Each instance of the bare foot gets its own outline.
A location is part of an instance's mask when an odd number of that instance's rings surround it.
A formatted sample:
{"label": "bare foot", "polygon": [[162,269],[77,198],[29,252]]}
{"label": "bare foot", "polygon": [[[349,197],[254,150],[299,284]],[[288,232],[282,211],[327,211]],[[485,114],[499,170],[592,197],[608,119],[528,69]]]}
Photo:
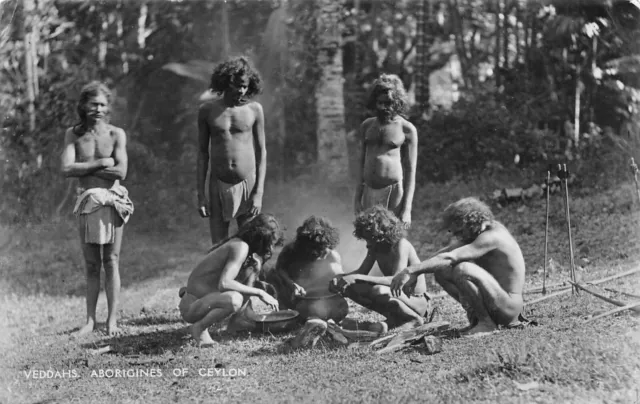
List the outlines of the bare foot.
{"label": "bare foot", "polygon": [[77,337],[83,336],[88,334],[94,331],[95,327],[95,323],[94,322],[90,320],[82,327],[77,331],[72,334],[72,336]]}
{"label": "bare foot", "polygon": [[115,324],[109,325],[108,323],[107,328],[107,335],[110,336],[119,336],[123,334],[123,331]]}
{"label": "bare foot", "polygon": [[471,337],[475,338],[484,336],[496,332],[498,329],[497,325],[491,320],[487,320],[485,321],[481,321],[474,327],[460,334],[464,337]]}
{"label": "bare foot", "polygon": [[207,328],[202,329],[201,325],[196,322],[191,327],[191,333],[194,339],[198,342],[198,346],[203,348],[215,346],[215,341],[211,337],[207,329]]}

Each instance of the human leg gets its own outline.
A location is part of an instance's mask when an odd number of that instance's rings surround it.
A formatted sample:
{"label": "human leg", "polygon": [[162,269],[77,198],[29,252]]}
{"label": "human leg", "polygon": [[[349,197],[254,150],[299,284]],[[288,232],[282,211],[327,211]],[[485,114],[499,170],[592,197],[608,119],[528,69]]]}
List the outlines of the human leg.
{"label": "human leg", "polygon": [[496,330],[498,325],[507,325],[516,320],[523,307],[522,295],[511,295],[504,290],[493,276],[483,268],[473,263],[464,262],[457,265],[452,272],[460,294],[460,301],[468,312],[472,312],[472,317],[477,318],[477,324],[467,331],[467,335],[479,335]]}
{"label": "human leg", "polygon": [[219,193],[218,182],[215,178],[212,178],[210,182],[210,205],[209,220],[211,240],[213,245],[217,244],[228,236],[229,226],[230,222],[224,219],[221,201]]}
{"label": "human leg", "polygon": [[473,311],[467,309],[470,305],[465,301],[461,299],[461,293],[455,280],[454,271],[451,269],[443,269],[445,270],[440,270],[434,273],[435,280],[447,293],[462,305],[465,309],[469,325],[460,331],[466,331],[477,324],[478,320]]}
{"label": "human leg", "polygon": [[375,285],[372,289],[372,294],[378,305],[383,308],[382,314],[386,316],[386,323],[390,329],[406,326],[406,328],[410,328],[424,324],[424,320],[423,316],[428,312],[429,303],[424,296],[410,296],[406,294],[406,291],[398,297],[392,297],[389,286],[379,285]]}
{"label": "human leg", "polygon": [[[370,331],[378,331],[382,328],[395,328],[403,325],[414,326],[420,325],[424,323],[423,315],[428,311],[428,302],[423,298],[425,302],[420,302],[418,298],[410,297],[403,293],[402,298],[396,298],[391,295],[390,288],[386,286],[361,283],[357,283],[348,287],[344,295],[359,304],[371,310],[378,312],[386,317],[385,325],[377,325]],[[361,328],[360,324],[345,320],[347,323],[343,321],[345,328]]]}
{"label": "human leg", "polygon": [[387,209],[393,212],[396,216],[400,218],[404,193],[404,186],[401,180],[401,182],[392,185],[390,190]]}
{"label": "human leg", "polygon": [[242,295],[237,292],[230,291],[228,292],[212,292],[198,299],[188,293],[183,295],[180,305],[180,309],[183,319],[187,322],[192,324],[191,329],[192,336],[201,346],[215,343],[208,332],[208,328],[215,323],[220,321],[241,309],[244,299]]}
{"label": "human leg", "polygon": [[106,276],[105,283],[108,307],[107,330],[108,335],[118,335],[120,331],[117,326],[117,313],[119,305],[119,301],[121,285],[119,269],[119,259],[123,234],[124,224],[114,227],[115,237],[115,241],[111,244],[105,244],[103,248],[102,263],[104,267]]}
{"label": "human leg", "polygon": [[84,220],[87,218],[80,216],[79,224],[80,230],[81,247],[85,261],[86,285],[86,307],[87,317],[85,325],[78,330],[76,335],[84,335],[94,330],[96,325],[96,310],[100,287],[101,255],[101,246],[97,244],[85,243],[84,232],[85,225]]}

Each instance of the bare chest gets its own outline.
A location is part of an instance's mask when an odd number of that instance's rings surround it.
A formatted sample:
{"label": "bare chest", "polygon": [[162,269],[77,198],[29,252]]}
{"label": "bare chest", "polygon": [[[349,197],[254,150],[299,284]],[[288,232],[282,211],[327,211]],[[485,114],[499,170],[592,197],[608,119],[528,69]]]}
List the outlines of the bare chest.
{"label": "bare chest", "polygon": [[209,116],[209,125],[213,136],[219,136],[224,138],[236,135],[250,133],[255,122],[255,115],[249,106],[241,106],[243,107],[230,108],[222,110],[214,110]]}
{"label": "bare chest", "polygon": [[397,122],[393,122],[388,124],[380,124],[376,122],[368,128],[365,134],[365,141],[368,147],[379,147],[391,149],[401,147],[405,140],[403,129],[401,124]]}
{"label": "bare chest", "polygon": [[407,262],[397,262],[401,260],[399,258],[396,254],[390,253],[392,254],[376,254],[376,259],[378,266],[380,270],[384,276],[390,276],[394,275],[394,270],[399,267],[402,268],[406,267]]}
{"label": "bare chest", "polygon": [[86,133],[79,137],[78,138],[75,143],[76,155],[79,161],[89,161],[94,159],[111,157],[113,153],[115,145],[115,141],[110,130],[106,129],[95,132]]}

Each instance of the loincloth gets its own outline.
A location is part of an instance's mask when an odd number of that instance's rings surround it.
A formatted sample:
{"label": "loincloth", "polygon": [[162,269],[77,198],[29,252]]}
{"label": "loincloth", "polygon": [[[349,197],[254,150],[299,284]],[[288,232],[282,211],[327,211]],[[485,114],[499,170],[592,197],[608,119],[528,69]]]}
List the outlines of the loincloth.
{"label": "loincloth", "polygon": [[129,219],[134,210],[133,204],[128,196],[128,192],[124,186],[116,184],[109,189],[103,188],[93,188],[86,190],[79,187],[77,191],[78,194],[73,212],[79,219],[83,242],[102,245],[115,243],[115,238],[116,228],[128,222]]}
{"label": "loincloth", "polygon": [[398,192],[398,188],[403,186],[401,181],[383,188],[377,189],[372,188],[366,184],[364,184],[361,202],[363,209],[367,209],[377,205],[381,205],[385,208],[389,209],[390,200],[394,192]]}
{"label": "loincloth", "polygon": [[248,178],[236,184],[230,184],[217,180],[218,194],[221,206],[223,221],[229,221],[241,215],[248,213],[251,207],[250,202],[250,196],[252,189],[249,189],[249,179],[255,184],[255,173],[252,173],[252,178]]}

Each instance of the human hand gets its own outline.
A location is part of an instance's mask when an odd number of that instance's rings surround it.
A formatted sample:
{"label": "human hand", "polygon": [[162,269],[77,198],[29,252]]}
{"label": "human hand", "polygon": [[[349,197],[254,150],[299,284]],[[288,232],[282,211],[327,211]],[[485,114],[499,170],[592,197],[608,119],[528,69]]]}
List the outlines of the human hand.
{"label": "human hand", "polygon": [[261,257],[257,254],[256,253],[252,253],[247,259],[247,264],[254,267],[258,272],[261,271],[263,262]]}
{"label": "human hand", "polygon": [[393,297],[398,297],[402,294],[404,286],[412,280],[413,275],[409,271],[407,267],[396,274],[393,278],[390,286],[391,292]]}
{"label": "human hand", "polygon": [[336,293],[344,294],[346,292],[347,288],[356,283],[358,276],[357,274],[353,275],[343,275],[335,277],[331,281],[330,286],[330,290]]}
{"label": "human hand", "polygon": [[115,161],[113,158],[109,157],[105,158],[101,158],[99,161],[99,164],[104,168],[110,168],[114,166],[115,165]]}
{"label": "human hand", "polygon": [[262,195],[255,193],[251,195],[249,212],[252,216],[256,216],[261,212],[262,202]]}
{"label": "human hand", "polygon": [[198,198],[198,212],[202,218],[209,217],[210,213],[209,211],[208,204],[206,201],[206,197],[205,199],[204,197],[199,195]]}
{"label": "human hand", "polygon": [[293,293],[294,297],[302,297],[306,296],[306,290],[301,286],[295,283],[293,285]]}
{"label": "human hand", "polygon": [[402,221],[405,229],[409,229],[411,225],[411,214],[410,210],[406,210],[401,213],[400,221],[401,220]]}
{"label": "human hand", "polygon": [[279,304],[277,300],[272,296],[266,292],[261,290],[260,289],[260,294],[258,295],[259,299],[269,306],[272,310],[276,311],[279,310]]}

